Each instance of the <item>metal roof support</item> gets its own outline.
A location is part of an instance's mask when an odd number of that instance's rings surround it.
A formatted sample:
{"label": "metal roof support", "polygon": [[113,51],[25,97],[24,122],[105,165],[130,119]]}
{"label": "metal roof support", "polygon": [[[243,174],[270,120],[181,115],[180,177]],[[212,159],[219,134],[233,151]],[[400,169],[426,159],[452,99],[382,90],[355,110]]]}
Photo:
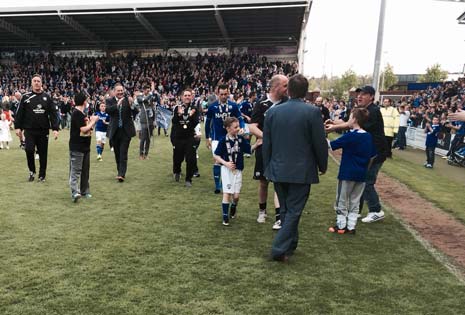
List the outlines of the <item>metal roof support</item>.
{"label": "metal roof support", "polygon": [[86,37],[93,42],[95,42],[102,46],[105,46],[106,44],[101,38],[89,30],[74,19],[69,15],[67,14],[62,14],[62,12],[61,11],[57,11],[58,15],[61,20],[72,28],[77,32]]}
{"label": "metal roof support", "polygon": [[152,24],[144,17],[142,13],[138,12],[136,8],[134,8],[134,14],[137,20],[152,36],[155,40],[161,42],[163,47],[167,47],[168,46],[168,42],[164,38]]}
{"label": "metal roof support", "polygon": [[5,20],[0,18],[0,28],[2,28],[9,32],[27,40],[27,41],[32,42],[37,44],[42,48],[46,50],[50,50],[50,44],[43,41],[32,34],[22,29],[15,25],[10,23]]}
{"label": "metal roof support", "polygon": [[231,50],[231,41],[225,25],[221,14],[217,7],[217,5],[215,5],[215,18],[222,35],[225,40],[228,47],[228,50]]}

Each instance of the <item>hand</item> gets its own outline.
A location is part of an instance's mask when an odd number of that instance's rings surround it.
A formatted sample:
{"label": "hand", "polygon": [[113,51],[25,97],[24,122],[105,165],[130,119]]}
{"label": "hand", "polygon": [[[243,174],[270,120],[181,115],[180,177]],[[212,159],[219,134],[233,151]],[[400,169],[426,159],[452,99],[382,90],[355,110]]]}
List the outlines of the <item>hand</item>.
{"label": "hand", "polygon": [[244,134],[244,128],[241,128],[238,133],[240,135]]}
{"label": "hand", "polygon": [[332,124],[325,124],[325,131],[326,133],[330,133],[335,131],[337,130],[336,125],[333,124],[335,123],[330,123]]}
{"label": "hand", "polygon": [[90,121],[94,123],[95,123],[99,120],[99,116],[95,115],[94,115],[90,117]]}
{"label": "hand", "polygon": [[211,139],[207,139],[206,143],[207,149],[211,150],[212,144],[212,140]]}
{"label": "hand", "polygon": [[227,167],[227,168],[231,170],[235,170],[236,168],[235,164],[232,162],[225,162],[223,165]]}
{"label": "hand", "polygon": [[184,110],[182,106],[178,106],[178,115],[182,115],[184,112]]}
{"label": "hand", "polygon": [[458,112],[448,114],[448,118],[452,121],[465,121],[465,111],[461,110],[456,111]]}
{"label": "hand", "polygon": [[15,129],[15,132],[17,136],[21,138],[22,137],[22,133],[21,129]]}
{"label": "hand", "polygon": [[57,140],[58,138],[59,132],[57,130],[53,130],[54,139]]}
{"label": "hand", "polygon": [[194,108],[192,108],[189,114],[189,116],[193,116],[196,112],[196,109]]}

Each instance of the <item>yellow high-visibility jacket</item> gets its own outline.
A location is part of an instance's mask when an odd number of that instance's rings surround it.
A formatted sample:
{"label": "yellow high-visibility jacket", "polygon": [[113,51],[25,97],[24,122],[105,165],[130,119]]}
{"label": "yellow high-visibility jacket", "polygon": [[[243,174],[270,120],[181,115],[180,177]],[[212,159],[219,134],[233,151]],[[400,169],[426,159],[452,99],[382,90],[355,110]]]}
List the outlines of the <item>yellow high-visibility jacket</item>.
{"label": "yellow high-visibility jacket", "polygon": [[385,136],[392,137],[397,133],[399,126],[399,115],[398,109],[392,106],[388,106],[390,107],[381,107],[380,110],[383,118],[384,124],[384,128]]}

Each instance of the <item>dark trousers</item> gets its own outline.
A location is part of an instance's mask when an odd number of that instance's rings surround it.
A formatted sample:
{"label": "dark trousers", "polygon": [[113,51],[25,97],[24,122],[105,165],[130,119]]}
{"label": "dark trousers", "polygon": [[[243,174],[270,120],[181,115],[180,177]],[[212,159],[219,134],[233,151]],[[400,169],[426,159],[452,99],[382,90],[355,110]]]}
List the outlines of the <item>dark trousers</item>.
{"label": "dark trousers", "polygon": [[90,160],[90,151],[84,152],[70,151],[70,163],[69,182],[72,196],[77,193],[84,194],[82,195],[89,194],[89,182]]}
{"label": "dark trousers", "polygon": [[[161,127],[158,127],[158,136],[160,136]],[[165,129],[163,128],[165,136],[166,134],[167,136],[167,129]]]}
{"label": "dark trousers", "polygon": [[117,167],[118,176],[126,177],[125,176],[127,169],[128,154],[128,150],[131,139],[130,137],[126,135],[126,134],[122,128],[118,128],[118,129],[115,135],[112,139],[111,143],[114,149],[115,158]]}
{"label": "dark trousers", "polygon": [[48,129],[46,132],[42,131],[38,133],[30,130],[25,130],[25,148],[28,166],[30,172],[36,173],[35,158],[35,154],[36,148],[39,155],[39,162],[40,166],[39,173],[39,177],[45,178],[46,174],[47,163],[48,147]]}
{"label": "dark trousers", "polygon": [[198,140],[194,139],[194,146],[195,156],[193,170],[194,173],[198,173],[199,172],[198,168],[197,159],[197,151],[200,145],[201,140],[199,138]]}
{"label": "dark trousers", "polygon": [[397,137],[396,146],[400,148],[401,149],[405,149],[406,145],[406,135],[407,127],[399,127]]}
{"label": "dark trousers", "polygon": [[376,182],[378,174],[383,164],[383,162],[379,163],[373,163],[367,171],[365,188],[361,199],[360,200],[360,208],[359,212],[360,214],[363,207],[364,200],[365,202],[366,200],[369,212],[379,212],[382,210],[378,194],[374,186]]}
{"label": "dark trousers", "polygon": [[458,135],[456,134],[450,145],[449,152],[448,150],[447,156],[449,156],[454,152],[455,152],[457,148],[458,148],[461,143],[463,143],[464,137],[464,135]]}
{"label": "dark trousers", "polygon": [[385,136],[386,141],[388,146],[387,157],[392,157],[392,145],[394,137],[389,136]]}
{"label": "dark trousers", "polygon": [[437,147],[426,147],[425,150],[426,154],[427,164],[430,164],[432,166],[434,165],[435,157],[435,148]]}
{"label": "dark trousers", "polygon": [[307,184],[281,183],[274,183],[274,187],[278,197],[280,205],[280,211],[282,227],[275,236],[272,246],[271,256],[275,258],[284,255],[292,255],[298,244],[298,226],[302,212],[308,199],[310,191],[311,185]]}
{"label": "dark trousers", "polygon": [[153,127],[150,127],[146,125],[142,125],[139,133],[140,145],[140,156],[148,156],[149,151],[150,147],[152,133],[153,131]]}
{"label": "dark trousers", "polygon": [[185,181],[191,181],[194,173],[194,169],[196,161],[196,154],[194,144],[194,137],[186,139],[178,139],[174,138],[172,139],[173,149],[173,174],[181,173],[181,165],[184,160],[186,161],[186,174]]}

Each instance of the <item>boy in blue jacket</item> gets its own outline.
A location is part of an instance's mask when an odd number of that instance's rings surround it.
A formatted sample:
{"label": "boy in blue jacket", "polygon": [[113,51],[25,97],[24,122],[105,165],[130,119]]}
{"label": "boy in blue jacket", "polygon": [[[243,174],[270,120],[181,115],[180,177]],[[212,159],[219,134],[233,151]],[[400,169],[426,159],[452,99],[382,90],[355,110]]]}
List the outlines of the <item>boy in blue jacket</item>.
{"label": "boy in blue jacket", "polygon": [[367,109],[363,108],[355,108],[352,112],[349,121],[351,130],[337,139],[330,142],[330,146],[333,151],[342,148],[342,157],[338,177],[338,182],[335,205],[334,206],[336,213],[336,225],[329,228],[329,232],[341,234],[355,234],[355,227],[358,219],[360,199],[364,191],[366,174],[370,163],[376,155],[376,151],[371,134],[362,129],[363,124],[368,120],[369,113]]}

